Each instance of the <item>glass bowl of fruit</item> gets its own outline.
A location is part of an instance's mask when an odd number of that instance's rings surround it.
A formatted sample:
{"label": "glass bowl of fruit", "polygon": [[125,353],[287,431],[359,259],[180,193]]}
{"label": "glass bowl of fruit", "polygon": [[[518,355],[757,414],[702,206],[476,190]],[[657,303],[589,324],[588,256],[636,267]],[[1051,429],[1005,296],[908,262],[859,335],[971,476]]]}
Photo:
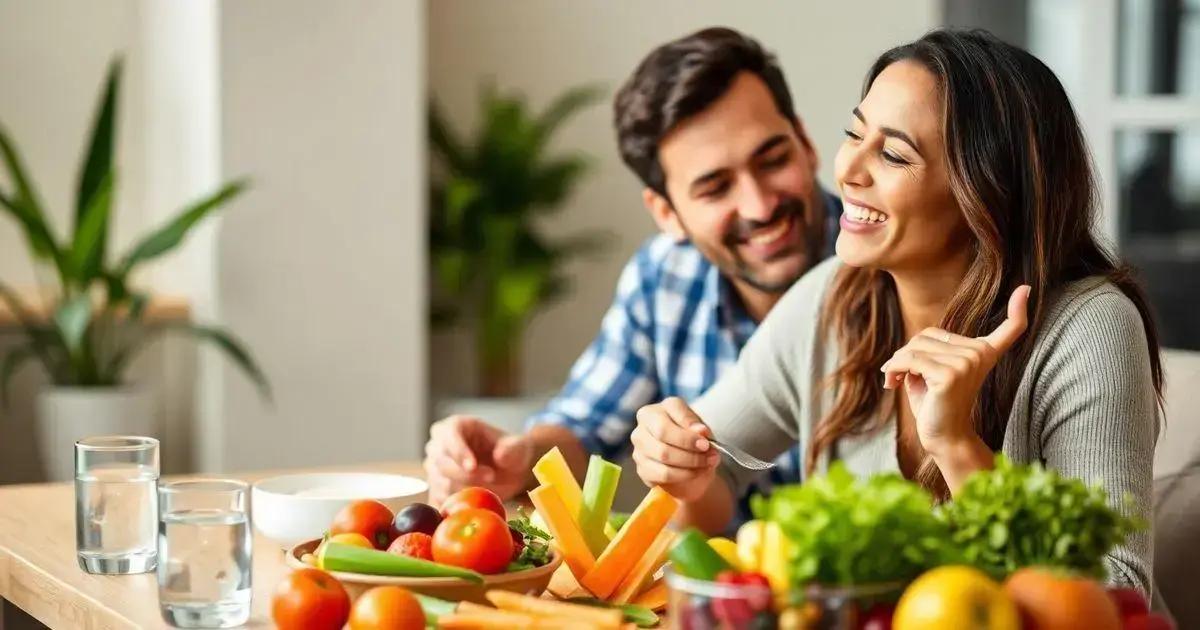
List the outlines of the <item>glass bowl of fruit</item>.
{"label": "glass bowl of fruit", "polygon": [[720,629],[724,630],[771,629],[779,627],[771,588],[765,577],[757,573],[745,573],[734,570],[722,571],[712,580],[697,579],[680,574],[668,566],[664,573],[668,589],[668,616],[672,627],[681,630],[695,630]]}
{"label": "glass bowl of fruit", "polygon": [[904,581],[875,584],[835,586],[816,584],[810,584],[790,596],[790,602],[780,614],[780,628],[801,628],[807,630],[883,630],[890,628],[895,606],[905,587]]}

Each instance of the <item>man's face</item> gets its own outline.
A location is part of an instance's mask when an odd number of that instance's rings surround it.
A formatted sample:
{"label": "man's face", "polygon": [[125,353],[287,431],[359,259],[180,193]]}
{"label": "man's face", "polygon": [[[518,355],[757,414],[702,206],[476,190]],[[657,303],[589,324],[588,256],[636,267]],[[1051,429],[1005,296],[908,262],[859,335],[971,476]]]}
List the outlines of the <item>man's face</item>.
{"label": "man's face", "polygon": [[824,227],[825,210],[815,182],[816,156],[798,121],[789,120],[778,111],[765,83],[754,74],[744,73],[736,77],[724,95],[700,113],[684,121],[660,142],[658,156],[664,172],[669,201],[648,190],[645,199],[661,229],[679,238],[687,238],[728,277],[751,288],[770,293],[785,292],[820,253],[811,251],[813,241]]}

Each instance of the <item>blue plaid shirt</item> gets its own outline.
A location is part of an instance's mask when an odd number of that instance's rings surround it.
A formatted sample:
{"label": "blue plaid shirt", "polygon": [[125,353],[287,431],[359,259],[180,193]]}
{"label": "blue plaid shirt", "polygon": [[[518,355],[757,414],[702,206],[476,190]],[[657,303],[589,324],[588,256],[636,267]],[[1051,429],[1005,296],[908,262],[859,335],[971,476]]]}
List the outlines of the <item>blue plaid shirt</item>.
{"label": "blue plaid shirt", "polygon": [[[566,385],[547,407],[527,420],[527,427],[550,423],[570,428],[589,452],[611,459],[632,451],[630,436],[636,425],[635,414],[640,407],[674,396],[690,401],[699,397],[732,365],[757,326],[743,308],[728,280],[691,243],[680,243],[663,234],[648,239],[623,269],[612,305],[603,318],[600,333],[573,366]],[[741,499],[738,522],[749,518],[749,495],[768,492],[773,484],[799,482],[802,470],[802,454],[798,445],[778,458],[777,465]],[[841,212],[841,200],[826,193],[828,235],[826,256],[831,253]]]}

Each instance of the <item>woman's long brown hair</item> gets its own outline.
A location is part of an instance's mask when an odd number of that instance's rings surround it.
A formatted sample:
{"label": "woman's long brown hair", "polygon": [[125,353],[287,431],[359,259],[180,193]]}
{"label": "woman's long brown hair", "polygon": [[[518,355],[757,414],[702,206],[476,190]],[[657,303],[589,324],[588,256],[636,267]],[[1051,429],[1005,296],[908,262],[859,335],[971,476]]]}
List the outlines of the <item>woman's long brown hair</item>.
{"label": "woman's long brown hair", "polygon": [[[1154,387],[1161,401],[1162,374],[1157,334],[1146,298],[1129,268],[1120,264],[1091,234],[1097,206],[1096,184],[1083,134],[1066,92],[1052,71],[1034,56],[983,31],[935,30],[915,42],[886,51],[869,70],[862,94],[889,64],[906,60],[921,64],[935,76],[941,93],[944,137],[951,190],[973,235],[973,255],[967,273],[949,303],[941,328],[970,337],[983,336],[1004,321],[1008,297],[1020,284],[1031,284],[1029,331],[1001,359],[986,379],[971,418],[977,432],[991,449],[1000,450],[1014,397],[1043,319],[1047,297],[1071,281],[1093,276],[1105,276],[1135,304],[1145,327]],[[890,403],[885,403],[879,367],[906,342],[896,292],[891,276],[880,269],[843,267],[836,278],[823,307],[822,322],[836,337],[842,360],[828,382],[836,391],[833,409],[816,427],[805,464],[810,475],[820,458],[841,436],[871,432],[886,423]],[[941,499],[949,497],[947,487],[931,457],[924,457],[914,478]]]}

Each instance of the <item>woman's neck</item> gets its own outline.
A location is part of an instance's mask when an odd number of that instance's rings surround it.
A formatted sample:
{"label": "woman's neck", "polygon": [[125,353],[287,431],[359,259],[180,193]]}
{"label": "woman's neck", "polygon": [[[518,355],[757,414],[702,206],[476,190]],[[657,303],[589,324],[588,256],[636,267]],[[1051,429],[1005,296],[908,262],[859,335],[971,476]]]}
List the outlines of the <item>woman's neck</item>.
{"label": "woman's neck", "polygon": [[940,327],[950,301],[959,287],[966,272],[969,262],[964,255],[959,260],[952,259],[939,266],[920,269],[899,271],[889,271],[895,283],[901,316],[904,325],[905,339],[909,339],[928,327]]}

